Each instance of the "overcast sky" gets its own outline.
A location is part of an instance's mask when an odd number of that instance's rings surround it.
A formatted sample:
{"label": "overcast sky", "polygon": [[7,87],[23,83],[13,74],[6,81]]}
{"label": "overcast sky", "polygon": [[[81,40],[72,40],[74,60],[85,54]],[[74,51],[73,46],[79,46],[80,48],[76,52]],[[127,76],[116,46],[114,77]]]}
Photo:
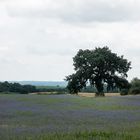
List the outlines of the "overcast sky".
{"label": "overcast sky", "polygon": [[140,77],[140,0],[0,0],[0,80],[50,80],[54,81],[63,80],[65,77],[73,72],[73,62],[72,57],[76,54],[79,49],[93,49],[97,46],[104,47],[102,46],[107,46],[114,52],[118,53],[118,55],[122,55],[129,60],[132,61],[132,70],[129,71],[129,80],[135,77]]}

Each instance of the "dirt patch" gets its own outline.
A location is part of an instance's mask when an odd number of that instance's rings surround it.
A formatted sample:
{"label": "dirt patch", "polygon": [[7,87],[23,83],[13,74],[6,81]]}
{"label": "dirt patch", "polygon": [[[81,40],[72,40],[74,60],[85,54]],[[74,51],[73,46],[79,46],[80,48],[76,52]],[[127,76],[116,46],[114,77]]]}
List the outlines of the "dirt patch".
{"label": "dirt patch", "polygon": [[38,92],[34,93],[29,93],[32,95],[48,95],[53,94],[51,95],[58,93],[56,92]]}
{"label": "dirt patch", "polygon": [[120,93],[105,93],[105,96],[121,96]]}
{"label": "dirt patch", "polygon": [[86,97],[95,97],[95,93],[78,93],[79,96]]}
{"label": "dirt patch", "polygon": [[[79,96],[86,97],[95,97],[95,93],[78,93]],[[121,96],[120,93],[105,93],[105,96],[109,97],[112,96]]]}

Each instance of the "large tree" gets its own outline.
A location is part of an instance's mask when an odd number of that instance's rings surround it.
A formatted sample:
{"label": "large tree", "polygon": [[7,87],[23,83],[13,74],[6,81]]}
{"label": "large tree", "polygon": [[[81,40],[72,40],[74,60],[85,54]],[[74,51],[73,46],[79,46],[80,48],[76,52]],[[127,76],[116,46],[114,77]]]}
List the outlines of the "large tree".
{"label": "large tree", "polygon": [[128,86],[129,85],[127,79],[126,81],[127,75],[127,73],[130,68],[131,62],[130,62],[122,56],[118,56],[116,53],[112,53],[110,49],[108,47],[104,47],[102,48],[98,47],[93,50],[84,50],[80,49],[74,58],[73,57],[75,73],[66,77],[66,81],[68,81],[68,83],[67,87],[71,94],[72,93],[78,93],[82,88],[86,87],[86,86],[88,82],[93,86],[95,86],[98,92],[97,95],[101,95],[104,96],[104,84],[107,84],[107,89],[109,90],[114,88],[117,87],[121,89],[123,88],[127,88]]}

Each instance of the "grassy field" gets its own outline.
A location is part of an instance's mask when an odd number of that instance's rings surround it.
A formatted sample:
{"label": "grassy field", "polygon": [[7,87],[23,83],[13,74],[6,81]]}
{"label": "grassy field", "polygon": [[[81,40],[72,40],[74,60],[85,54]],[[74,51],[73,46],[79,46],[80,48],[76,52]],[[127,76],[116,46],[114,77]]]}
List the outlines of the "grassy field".
{"label": "grassy field", "polygon": [[1,94],[0,97],[0,140],[140,140],[140,96],[109,97],[89,98],[82,97],[69,95],[24,95],[12,94],[14,95],[6,94]]}

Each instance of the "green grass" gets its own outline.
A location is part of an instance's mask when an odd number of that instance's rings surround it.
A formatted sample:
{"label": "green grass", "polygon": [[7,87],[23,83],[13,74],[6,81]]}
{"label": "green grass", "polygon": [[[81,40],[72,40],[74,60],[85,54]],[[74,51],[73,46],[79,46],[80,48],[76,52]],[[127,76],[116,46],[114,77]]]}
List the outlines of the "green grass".
{"label": "green grass", "polygon": [[22,116],[21,117],[25,116],[29,116],[33,117],[34,115],[35,114],[31,111],[17,111],[14,113],[18,116]]}
{"label": "green grass", "polygon": [[124,131],[124,132],[117,133],[112,131],[106,132],[108,131],[97,131],[95,130],[91,132],[86,131],[84,132],[68,133],[56,133],[40,135],[30,136],[31,135],[27,136],[14,136],[16,137],[7,136],[7,139],[12,140],[36,140],[34,139],[39,140],[139,140],[139,136],[132,134],[129,133]]}

